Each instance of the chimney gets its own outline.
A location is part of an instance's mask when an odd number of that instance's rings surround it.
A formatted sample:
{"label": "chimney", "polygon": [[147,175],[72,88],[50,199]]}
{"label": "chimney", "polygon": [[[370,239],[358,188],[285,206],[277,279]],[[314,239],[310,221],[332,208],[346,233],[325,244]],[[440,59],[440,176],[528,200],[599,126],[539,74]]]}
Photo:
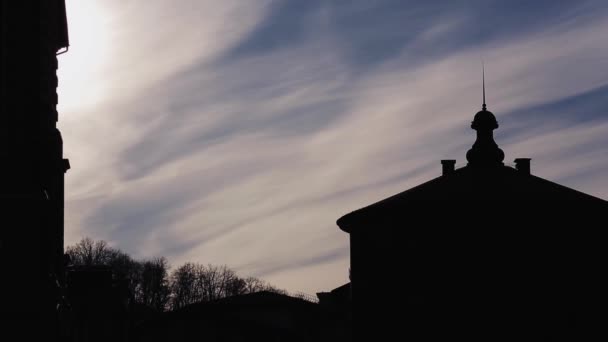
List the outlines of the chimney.
{"label": "chimney", "polygon": [[442,168],[442,175],[445,176],[454,173],[456,160],[441,160]]}
{"label": "chimney", "polygon": [[530,164],[531,158],[518,158],[514,160],[515,164],[515,167],[518,171],[528,175],[530,175],[531,171],[530,168]]}

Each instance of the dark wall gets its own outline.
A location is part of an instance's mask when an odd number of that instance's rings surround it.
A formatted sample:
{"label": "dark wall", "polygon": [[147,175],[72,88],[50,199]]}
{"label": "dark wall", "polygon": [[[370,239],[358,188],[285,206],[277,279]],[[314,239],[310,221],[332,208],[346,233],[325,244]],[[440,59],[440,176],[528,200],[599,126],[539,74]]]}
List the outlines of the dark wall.
{"label": "dark wall", "polygon": [[[63,178],[67,163],[63,158],[61,133],[56,129],[57,116],[57,59],[56,54],[61,44],[66,44],[65,29],[65,9],[62,1],[56,0],[43,1],[26,0],[22,1],[2,1],[0,7],[0,157],[3,161],[0,171],[0,194],[5,198],[11,197],[15,198],[22,197],[29,193],[43,193],[52,209],[47,219],[45,235],[49,242],[43,246],[50,272],[60,268],[63,251],[63,213],[64,191]],[[35,215],[39,214],[32,209],[29,214]]]}
{"label": "dark wall", "polygon": [[30,325],[40,319],[40,327],[56,327],[54,313],[57,303],[57,281],[61,279],[63,248],[63,175],[67,164],[62,155],[62,143],[61,136],[56,128],[57,116],[56,106],[57,102],[57,62],[56,51],[67,44],[64,2],[59,0],[0,1],[0,161],[0,258],[3,303],[0,308],[4,323],[16,331],[34,334],[51,334],[47,329],[21,329],[19,323],[25,321]]}
{"label": "dark wall", "polygon": [[553,341],[580,340],[584,335],[600,329],[600,308],[607,303],[603,289],[607,286],[600,273],[604,265],[605,238],[600,228],[605,208],[578,205],[574,202],[564,204],[491,202],[485,203],[477,202],[459,203],[425,202],[412,205],[393,217],[385,217],[374,225],[351,233],[353,290],[355,336],[371,338],[394,336],[403,336],[413,341],[432,341],[462,337],[468,340],[502,340],[537,341],[549,338]]}

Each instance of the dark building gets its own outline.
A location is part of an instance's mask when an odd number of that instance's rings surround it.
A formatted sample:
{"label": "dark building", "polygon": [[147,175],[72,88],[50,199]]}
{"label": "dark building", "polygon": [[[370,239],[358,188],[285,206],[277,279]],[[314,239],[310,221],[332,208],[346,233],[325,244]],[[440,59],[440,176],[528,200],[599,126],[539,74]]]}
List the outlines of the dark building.
{"label": "dark building", "polygon": [[319,304],[323,306],[329,307],[335,310],[340,311],[350,311],[350,307],[352,303],[351,286],[350,282],[345,284],[328,292],[320,292],[316,294],[319,300]]}
{"label": "dark building", "polygon": [[159,315],[154,319],[149,319],[141,323],[136,330],[136,341],[292,341],[341,341],[336,334],[334,327],[336,323],[332,321],[329,313],[316,303],[282,294],[264,291],[229,297],[209,302],[203,302],[189,305],[181,309]]}
{"label": "dark building", "polygon": [[327,313],[328,321],[332,323],[328,327],[328,336],[332,336],[331,341],[352,341],[352,304],[351,286],[350,282],[328,292],[320,292],[316,294],[319,300],[319,305]]}
{"label": "dark building", "polygon": [[118,281],[114,275],[110,266],[97,266],[69,266],[66,273],[67,292],[65,297],[71,309],[62,312],[62,326],[64,336],[69,337],[70,341],[79,342],[115,341],[120,342],[129,340],[129,329],[131,321],[127,314],[128,308],[128,290],[125,284]]}
{"label": "dark building", "polygon": [[[38,321],[48,324],[54,318],[59,294],[58,285],[62,282],[63,244],[64,172],[69,168],[67,160],[63,158],[61,133],[57,130],[57,53],[68,48],[68,40],[65,7],[63,0],[20,0],[0,2],[0,121],[0,159],[2,163],[0,169],[0,206],[1,210],[0,249],[0,261],[3,302],[0,308],[3,321],[12,320],[8,325],[18,331],[22,323],[29,326]],[[35,333],[37,329],[23,329],[23,333]]]}
{"label": "dark building", "polygon": [[482,110],[476,114],[471,126],[477,133],[477,139],[466,155],[468,165],[456,169],[454,160],[442,160],[442,175],[425,183],[343,216],[337,222],[338,226],[350,235],[354,337],[364,340],[440,341],[445,340],[494,341],[584,341],[599,333],[604,334],[607,283],[604,277],[606,241],[605,232],[608,202],[530,174],[530,158],[515,159],[515,168],[503,165],[504,153],[493,140],[493,130],[499,127],[495,117],[483,104]]}

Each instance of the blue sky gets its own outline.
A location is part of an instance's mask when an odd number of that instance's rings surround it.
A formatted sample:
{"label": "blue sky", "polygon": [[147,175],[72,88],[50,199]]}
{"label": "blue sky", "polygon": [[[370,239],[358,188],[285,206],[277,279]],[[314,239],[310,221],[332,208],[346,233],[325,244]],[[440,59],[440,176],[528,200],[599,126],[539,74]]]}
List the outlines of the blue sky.
{"label": "blue sky", "polygon": [[292,291],[317,292],[331,289],[348,281],[348,236],[334,224],[339,216],[440,175],[440,159],[457,159],[457,167],[465,165],[465,153],[475,139],[469,125],[481,102],[481,59],[485,61],[488,106],[501,124],[495,136],[509,164],[517,157],[531,157],[533,174],[603,198],[608,198],[608,43],[608,4],[604,1],[473,1],[185,0],[67,0],[71,40],[70,52],[60,57],[60,127],[72,166],[66,178],[66,244],[74,243],[84,236],[103,239],[137,257],[167,256],[174,267],[186,261],[229,265],[241,274],[257,276]]}

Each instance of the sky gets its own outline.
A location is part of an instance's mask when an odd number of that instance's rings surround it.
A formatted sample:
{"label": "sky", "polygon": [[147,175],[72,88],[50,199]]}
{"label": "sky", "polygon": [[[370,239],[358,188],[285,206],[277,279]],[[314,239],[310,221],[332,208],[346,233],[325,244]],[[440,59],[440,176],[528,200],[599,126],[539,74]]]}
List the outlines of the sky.
{"label": "sky", "polygon": [[241,275],[260,277],[281,288],[312,294],[333,289],[348,281],[349,239],[335,223],[343,215],[441,175],[440,159],[457,159],[456,167],[466,166],[465,154],[476,138],[469,124],[481,105],[481,60],[485,65],[487,104],[501,124],[494,137],[506,154],[505,165],[513,165],[514,158],[532,157],[532,174],[608,200],[608,3],[604,1],[418,1],[396,0],[66,0],[71,44],[69,52],[59,57],[59,126],[64,138],[64,153],[73,166],[66,176],[66,246],[86,236],[104,240],[137,258],[165,256],[174,268],[188,261],[230,266]]}

